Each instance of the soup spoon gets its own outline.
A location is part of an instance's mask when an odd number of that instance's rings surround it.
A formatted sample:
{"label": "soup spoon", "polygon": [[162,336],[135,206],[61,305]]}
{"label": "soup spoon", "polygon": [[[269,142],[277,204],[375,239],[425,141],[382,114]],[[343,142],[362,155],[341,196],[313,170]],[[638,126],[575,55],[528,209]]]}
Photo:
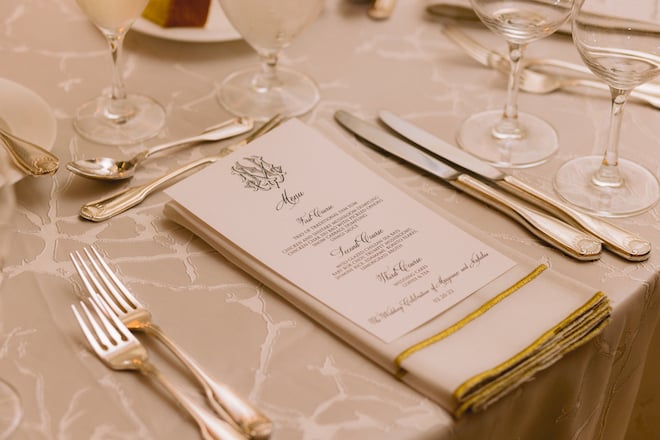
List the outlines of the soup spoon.
{"label": "soup spoon", "polygon": [[155,154],[174,147],[189,143],[217,141],[245,133],[253,128],[254,123],[251,117],[237,117],[208,128],[198,135],[193,136],[156,146],[141,152],[129,159],[125,160],[103,157],[73,161],[68,163],[66,167],[70,171],[82,177],[100,180],[122,180],[132,178],[138,166],[141,162]]}

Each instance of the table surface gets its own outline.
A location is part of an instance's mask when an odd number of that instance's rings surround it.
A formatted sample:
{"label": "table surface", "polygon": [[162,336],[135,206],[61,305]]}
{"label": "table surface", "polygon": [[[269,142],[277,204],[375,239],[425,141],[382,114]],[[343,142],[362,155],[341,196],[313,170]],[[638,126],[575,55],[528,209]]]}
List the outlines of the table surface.
{"label": "table surface", "polygon": [[[435,180],[367,148],[333,122],[333,113],[340,107],[372,120],[380,109],[390,109],[451,142],[462,119],[475,112],[503,105],[507,79],[471,60],[442,35],[440,24],[424,15],[425,0],[400,1],[390,20],[376,23],[366,17],[366,2],[328,0],[320,18],[282,54],[281,64],[307,72],[320,84],[322,98],[316,109],[301,118],[358,159],[377,167],[405,188],[474,225],[487,236],[607,293],[614,307],[612,322],[598,338],[569,355],[482,413],[455,420],[445,410],[392,377],[225,260],[203,242],[162,215],[167,195],[156,193],[139,206],[104,223],[87,222],[77,216],[81,205],[124,185],[85,180],[62,169],[53,177],[25,178],[15,185],[19,205],[6,281],[0,292],[0,375],[20,392],[25,414],[16,438],[34,439],[85,438],[196,438],[196,428],[159,388],[140,375],[109,371],[88,349],[69,309],[82,288],[67,254],[95,243],[111,260],[121,277],[152,310],[157,323],[216,377],[228,383],[262,408],[275,421],[274,439],[366,439],[656,438],[660,436],[660,332],[655,329],[660,312],[657,250],[646,263],[629,263],[606,252],[598,262],[578,263],[549,248],[503,215]],[[74,0],[17,0],[0,3],[2,76],[27,87],[48,101],[58,122],[54,151],[64,162],[82,157],[131,155],[147,146],[191,135],[230,116],[216,101],[217,84],[230,72],[257,62],[255,53],[242,41],[195,43],[167,40],[130,31],[126,39],[123,62],[127,89],[150,95],[166,106],[167,124],[159,136],[140,145],[113,147],[93,144],[77,136],[70,122],[77,106],[109,86],[110,61],[103,37],[83,16]],[[541,95],[520,94],[520,106],[550,121],[559,131],[561,150],[548,164],[512,173],[542,190],[552,192],[552,175],[566,159],[599,151],[608,121],[609,101],[605,94],[574,91]],[[657,109],[634,102],[625,110],[621,156],[644,163],[656,176],[660,171]],[[175,166],[218,150],[218,144],[183,149],[176,154],[148,161],[129,185],[146,181]],[[529,57],[549,56],[579,62],[569,37],[554,36],[529,46]],[[613,221],[650,239],[656,249],[660,247],[659,208],[637,216]],[[189,378],[158,345],[146,341],[158,363],[193,395],[197,389]],[[465,32],[494,48],[505,50],[504,41],[474,25]],[[636,5],[641,16],[660,21],[660,2],[648,0]]]}

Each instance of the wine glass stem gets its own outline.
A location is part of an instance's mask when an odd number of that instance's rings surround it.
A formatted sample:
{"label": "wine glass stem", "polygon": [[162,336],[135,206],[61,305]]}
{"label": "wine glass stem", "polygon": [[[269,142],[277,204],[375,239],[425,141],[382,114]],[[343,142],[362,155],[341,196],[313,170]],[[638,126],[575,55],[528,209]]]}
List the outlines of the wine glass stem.
{"label": "wine glass stem", "polygon": [[509,43],[510,72],[507,91],[507,97],[501,120],[493,128],[492,132],[493,136],[499,139],[508,139],[512,140],[524,137],[524,132],[518,121],[518,106],[517,102],[523,55],[526,45],[514,43]]}
{"label": "wine glass stem", "polygon": [[599,168],[592,177],[593,184],[603,187],[620,187],[623,183],[623,179],[619,171],[618,164],[618,150],[620,135],[620,130],[622,122],[624,107],[631,90],[623,90],[612,87],[610,88],[612,99],[609,126],[606,143],[606,147],[601,164]]}
{"label": "wine glass stem", "polygon": [[107,107],[104,111],[105,116],[109,119],[118,124],[124,123],[134,114],[135,110],[126,99],[127,96],[122,76],[120,62],[123,49],[123,44],[125,33],[121,31],[117,33],[105,34],[110,48],[112,60],[113,80],[111,90],[111,98]]}
{"label": "wine glass stem", "polygon": [[252,83],[253,87],[259,92],[266,93],[278,85],[277,66],[279,57],[279,53],[260,53],[261,63],[261,71],[254,76]]}

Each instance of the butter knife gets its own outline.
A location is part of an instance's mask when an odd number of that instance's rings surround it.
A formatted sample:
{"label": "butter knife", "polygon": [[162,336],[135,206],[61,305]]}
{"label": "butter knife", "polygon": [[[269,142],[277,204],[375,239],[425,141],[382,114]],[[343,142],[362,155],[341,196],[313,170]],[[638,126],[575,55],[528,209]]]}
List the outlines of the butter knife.
{"label": "butter knife", "polygon": [[381,120],[392,129],[410,141],[428,151],[501,187],[550,212],[568,222],[588,232],[602,241],[607,249],[630,261],[645,261],[650,256],[651,246],[650,242],[631,232],[617,226],[600,218],[580,212],[561,202],[530,186],[513,176],[509,175],[456,147],[429,133],[389,111],[381,111],[379,115]]}
{"label": "butter knife", "polygon": [[141,203],[150,194],[195,169],[212,163],[226,156],[277,126],[282,120],[281,115],[277,115],[265,123],[258,129],[242,140],[224,148],[216,155],[208,156],[189,163],[147,183],[130,187],[110,196],[82,205],[79,215],[85,219],[97,222],[103,221],[113,217]]}
{"label": "butter knife", "polygon": [[467,174],[453,168],[420,149],[388,133],[384,130],[344,111],[340,110],[335,113],[335,119],[348,130],[369,143],[437,177],[468,194],[503,212],[518,222],[539,238],[570,256],[582,261],[590,261],[600,258],[601,242],[592,236],[574,228],[553,217],[527,207],[519,201]]}

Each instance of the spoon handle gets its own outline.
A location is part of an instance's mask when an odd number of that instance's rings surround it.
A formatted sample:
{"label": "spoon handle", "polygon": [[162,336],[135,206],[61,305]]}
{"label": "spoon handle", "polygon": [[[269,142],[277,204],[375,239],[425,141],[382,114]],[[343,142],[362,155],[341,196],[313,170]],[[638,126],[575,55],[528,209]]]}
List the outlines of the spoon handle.
{"label": "spoon handle", "polygon": [[[158,189],[177,178],[200,166],[212,163],[223,156],[221,151],[221,155],[207,157],[191,162],[164,175],[152,181],[141,185],[133,186],[110,196],[102,199],[90,202],[82,206],[80,212],[80,216],[88,220],[98,222],[106,220],[131,208],[139,204],[149,195]],[[242,141],[241,145],[246,142]]]}
{"label": "spoon handle", "polygon": [[59,160],[56,156],[44,149],[28,141],[18,137],[4,130],[0,129],[0,142],[5,148],[9,154],[13,162],[24,172],[30,175],[36,176],[54,174],[59,167]]}
{"label": "spoon handle", "polygon": [[108,197],[82,205],[80,216],[88,220],[98,222],[106,220],[139,204],[150,194],[179,177],[197,168],[214,162],[226,156],[277,126],[283,119],[280,115],[276,115],[247,137],[238,142],[224,148],[216,155],[202,158],[182,166],[150,182],[140,185],[131,187]]}
{"label": "spoon handle", "polygon": [[143,154],[142,160],[155,154],[174,147],[189,143],[204,141],[216,141],[242,134],[252,129],[254,124],[253,120],[248,117],[235,117],[205,130],[203,133],[155,146],[145,151]]}

